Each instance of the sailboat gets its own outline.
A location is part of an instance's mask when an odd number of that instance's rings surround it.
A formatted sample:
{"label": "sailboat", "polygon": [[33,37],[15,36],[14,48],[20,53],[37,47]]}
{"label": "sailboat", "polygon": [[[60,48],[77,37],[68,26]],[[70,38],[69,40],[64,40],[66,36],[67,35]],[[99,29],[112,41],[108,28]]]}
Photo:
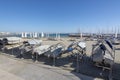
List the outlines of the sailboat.
{"label": "sailboat", "polygon": [[94,45],[93,44],[92,55],[92,59],[96,66],[103,67],[109,67],[113,65],[114,63],[115,54],[115,50],[112,44],[109,40],[103,40],[101,41],[100,41]]}
{"label": "sailboat", "polygon": [[120,41],[118,39],[118,33],[115,29],[115,33],[114,38],[111,39],[111,42],[116,45],[119,45],[120,43]]}
{"label": "sailboat", "polygon": [[41,35],[42,39],[44,37],[44,33],[42,31]]}

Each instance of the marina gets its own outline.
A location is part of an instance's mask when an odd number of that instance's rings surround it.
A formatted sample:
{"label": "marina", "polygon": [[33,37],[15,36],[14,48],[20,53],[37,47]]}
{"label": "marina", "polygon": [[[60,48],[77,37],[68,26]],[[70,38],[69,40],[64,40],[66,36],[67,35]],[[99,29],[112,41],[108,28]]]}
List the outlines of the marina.
{"label": "marina", "polygon": [[120,80],[120,9],[120,0],[0,0],[0,80]]}
{"label": "marina", "polygon": [[[42,65],[46,65],[50,67],[56,67],[66,71],[69,71],[78,74],[83,75],[94,78],[101,79],[120,79],[119,75],[119,72],[113,71],[116,70],[116,67],[119,71],[119,65],[120,61],[118,56],[120,56],[119,53],[120,49],[119,51],[120,45],[118,44],[114,44],[114,45],[110,42],[113,42],[105,39],[107,38],[103,39],[99,38],[96,40],[95,41],[93,40],[86,41],[86,37],[81,37],[83,38],[73,37],[69,37],[58,39],[54,38],[57,40],[50,40],[46,37],[42,38],[34,38],[30,39],[30,38],[11,37],[7,38],[5,37],[6,38],[8,42],[2,43],[3,47],[1,47],[1,56],[12,59],[17,61],[21,60],[20,61],[26,62],[26,64],[31,63],[35,66],[37,61],[37,64]],[[9,41],[14,41],[15,43],[13,44],[9,43]],[[73,40],[74,38],[74,41],[71,41],[71,39]],[[19,39],[19,42],[16,41]],[[26,75],[26,77],[28,76],[30,75]],[[87,37],[87,38],[91,38],[89,37]],[[4,40],[4,38],[3,39],[0,40]],[[113,54],[112,52],[113,49]],[[90,73],[93,72],[95,73]],[[24,79],[26,80],[26,78]],[[31,78],[30,80],[32,80]],[[100,49],[102,50],[99,50]],[[105,52],[107,53],[104,53]]]}

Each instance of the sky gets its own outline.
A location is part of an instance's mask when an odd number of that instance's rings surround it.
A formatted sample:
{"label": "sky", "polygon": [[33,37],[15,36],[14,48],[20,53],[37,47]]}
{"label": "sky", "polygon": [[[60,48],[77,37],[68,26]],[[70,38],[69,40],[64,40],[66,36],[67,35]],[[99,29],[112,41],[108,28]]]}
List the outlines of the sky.
{"label": "sky", "polygon": [[77,31],[86,32],[96,32],[100,30],[105,31],[111,31],[113,28],[113,31],[116,27],[119,28],[120,26],[120,0],[0,0],[0,32],[59,32],[63,33],[72,32],[79,32]]}

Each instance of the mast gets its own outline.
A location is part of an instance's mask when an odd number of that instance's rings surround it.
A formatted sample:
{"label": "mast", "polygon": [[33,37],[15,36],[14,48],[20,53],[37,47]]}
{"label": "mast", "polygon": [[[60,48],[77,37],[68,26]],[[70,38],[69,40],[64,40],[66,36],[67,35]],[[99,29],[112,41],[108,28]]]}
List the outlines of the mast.
{"label": "mast", "polygon": [[115,38],[117,38],[117,29],[115,27]]}

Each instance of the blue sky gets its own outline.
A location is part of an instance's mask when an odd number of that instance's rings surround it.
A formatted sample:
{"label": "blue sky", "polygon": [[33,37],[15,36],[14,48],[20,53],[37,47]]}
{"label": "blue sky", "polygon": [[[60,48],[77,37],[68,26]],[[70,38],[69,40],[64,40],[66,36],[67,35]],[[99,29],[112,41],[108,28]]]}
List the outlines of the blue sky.
{"label": "blue sky", "polygon": [[120,27],[120,0],[0,0],[0,31],[19,32],[25,31],[30,32],[78,32],[78,28],[79,29],[83,32],[95,32],[99,30],[107,31],[110,30],[115,27]]}

